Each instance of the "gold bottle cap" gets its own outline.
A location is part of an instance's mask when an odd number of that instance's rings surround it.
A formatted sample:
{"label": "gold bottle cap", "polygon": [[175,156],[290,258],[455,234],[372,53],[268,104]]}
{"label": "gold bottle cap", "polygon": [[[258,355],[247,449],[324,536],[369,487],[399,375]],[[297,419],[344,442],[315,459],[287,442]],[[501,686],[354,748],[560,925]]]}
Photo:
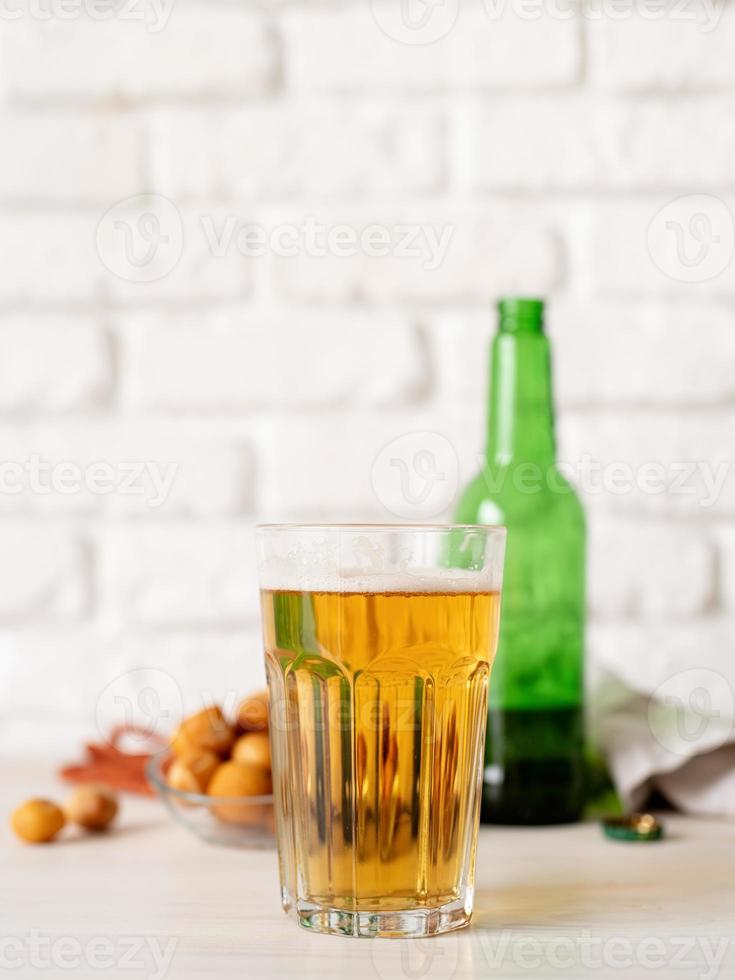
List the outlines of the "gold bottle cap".
{"label": "gold bottle cap", "polygon": [[660,840],[663,836],[663,826],[651,813],[633,813],[623,816],[606,818],[602,824],[605,835],[611,839],[618,840],[647,842]]}

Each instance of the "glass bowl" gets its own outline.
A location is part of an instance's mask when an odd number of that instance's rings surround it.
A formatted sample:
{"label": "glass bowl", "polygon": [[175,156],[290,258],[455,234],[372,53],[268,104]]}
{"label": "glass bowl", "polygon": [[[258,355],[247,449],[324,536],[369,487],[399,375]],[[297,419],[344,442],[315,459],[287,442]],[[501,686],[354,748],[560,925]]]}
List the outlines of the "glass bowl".
{"label": "glass bowl", "polygon": [[146,767],[147,779],[176,821],[207,842],[229,846],[253,849],[271,848],[275,847],[273,796],[223,797],[188,792],[175,789],[167,784],[166,775],[175,756],[167,749],[150,757]]}

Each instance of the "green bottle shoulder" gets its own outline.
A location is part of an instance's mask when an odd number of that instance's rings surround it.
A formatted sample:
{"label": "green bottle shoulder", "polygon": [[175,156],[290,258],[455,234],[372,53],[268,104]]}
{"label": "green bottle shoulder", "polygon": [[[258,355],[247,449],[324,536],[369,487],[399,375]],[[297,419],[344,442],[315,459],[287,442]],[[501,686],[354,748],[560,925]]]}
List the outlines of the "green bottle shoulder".
{"label": "green bottle shoulder", "polygon": [[584,509],[573,486],[555,467],[544,468],[531,464],[520,464],[516,467],[485,468],[468,484],[461,496],[455,512],[456,520],[461,523],[512,524],[519,520],[548,518],[585,533]]}

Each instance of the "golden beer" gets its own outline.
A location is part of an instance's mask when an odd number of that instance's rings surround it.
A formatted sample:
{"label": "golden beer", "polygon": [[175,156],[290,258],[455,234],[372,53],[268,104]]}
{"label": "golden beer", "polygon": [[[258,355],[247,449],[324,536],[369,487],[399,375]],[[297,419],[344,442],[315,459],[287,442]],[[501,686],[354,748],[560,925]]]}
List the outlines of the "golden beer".
{"label": "golden beer", "polygon": [[[283,905],[303,918],[316,909],[311,927],[340,932],[340,911],[347,920],[356,913],[396,913],[396,932],[402,934],[398,914],[424,909],[427,917],[457,907],[468,920],[471,906],[489,675],[498,630],[499,600],[498,591],[302,591],[263,589],[261,593],[266,666],[272,706],[271,736]],[[436,918],[423,927],[423,934],[454,927]],[[330,909],[328,921],[318,919],[319,910]]]}

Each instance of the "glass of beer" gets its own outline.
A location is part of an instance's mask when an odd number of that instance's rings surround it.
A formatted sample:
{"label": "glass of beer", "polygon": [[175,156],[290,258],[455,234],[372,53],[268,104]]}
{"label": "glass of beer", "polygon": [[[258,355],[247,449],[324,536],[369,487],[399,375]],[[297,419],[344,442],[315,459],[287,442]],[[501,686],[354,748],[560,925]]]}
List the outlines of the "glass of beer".
{"label": "glass of beer", "polygon": [[271,702],[271,746],[282,905],[303,926],[317,932],[354,936],[426,936],[464,927],[471,918],[489,675],[496,647],[505,538],[504,528],[485,526],[264,525],[258,528],[257,539],[266,668]]}

